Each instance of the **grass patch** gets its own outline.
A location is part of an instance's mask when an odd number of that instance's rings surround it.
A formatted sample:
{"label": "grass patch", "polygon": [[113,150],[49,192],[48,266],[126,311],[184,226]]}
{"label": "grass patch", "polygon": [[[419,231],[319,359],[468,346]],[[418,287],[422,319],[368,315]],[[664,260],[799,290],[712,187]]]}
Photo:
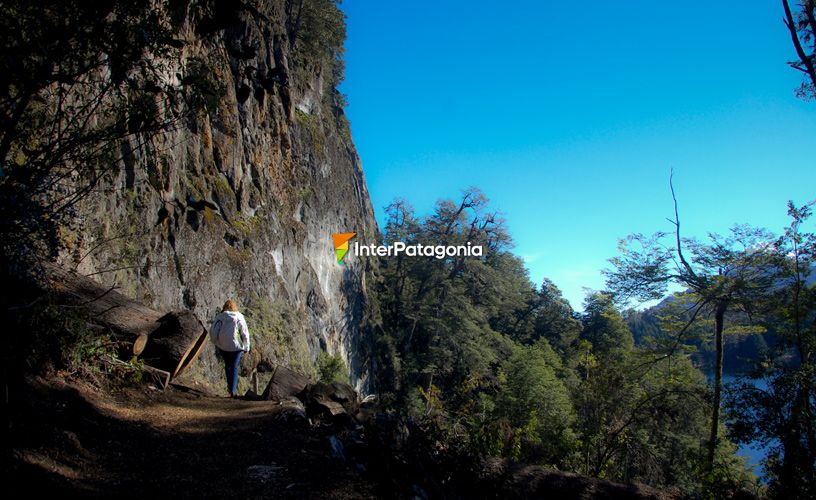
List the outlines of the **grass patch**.
{"label": "grass patch", "polygon": [[235,229],[245,238],[249,237],[256,233],[260,228],[263,220],[263,217],[256,215],[255,216],[238,218],[232,222],[232,227]]}

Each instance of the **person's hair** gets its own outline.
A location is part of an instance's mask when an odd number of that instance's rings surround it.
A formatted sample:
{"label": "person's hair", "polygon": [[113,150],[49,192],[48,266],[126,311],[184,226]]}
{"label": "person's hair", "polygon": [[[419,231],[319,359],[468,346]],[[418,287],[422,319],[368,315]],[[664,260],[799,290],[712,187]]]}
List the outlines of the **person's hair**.
{"label": "person's hair", "polygon": [[230,299],[225,302],[222,311],[238,311],[238,307],[236,301],[232,299]]}

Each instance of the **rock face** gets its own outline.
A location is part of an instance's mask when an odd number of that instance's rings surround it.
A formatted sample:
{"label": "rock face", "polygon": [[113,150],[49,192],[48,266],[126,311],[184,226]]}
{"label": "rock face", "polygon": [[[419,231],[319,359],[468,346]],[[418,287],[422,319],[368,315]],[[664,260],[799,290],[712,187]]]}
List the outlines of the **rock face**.
{"label": "rock face", "polygon": [[[369,263],[362,259],[337,264],[331,234],[356,231],[359,242],[375,242],[378,232],[361,165],[342,108],[342,98],[334,87],[340,62],[317,43],[305,44],[325,27],[311,24],[308,14],[295,19],[284,1],[268,0],[245,6],[240,2],[216,2],[204,7],[188,6],[178,25],[178,38],[184,43],[181,58],[166,61],[167,79],[184,79],[203,66],[217,91],[209,99],[205,110],[181,121],[172,130],[146,140],[135,138],[122,146],[124,160],[115,164],[114,174],[104,181],[98,194],[85,201],[74,222],[75,243],[61,255],[62,264],[71,265],[107,285],[118,284],[124,294],[160,310],[192,309],[207,324],[228,298],[236,298],[249,321],[256,363],[292,365],[308,373],[321,349],[344,357],[354,386],[364,393],[370,390],[366,350],[370,335],[366,282]],[[208,345],[192,375],[219,383],[223,375],[212,348]],[[305,2],[327,8],[326,2]]]}

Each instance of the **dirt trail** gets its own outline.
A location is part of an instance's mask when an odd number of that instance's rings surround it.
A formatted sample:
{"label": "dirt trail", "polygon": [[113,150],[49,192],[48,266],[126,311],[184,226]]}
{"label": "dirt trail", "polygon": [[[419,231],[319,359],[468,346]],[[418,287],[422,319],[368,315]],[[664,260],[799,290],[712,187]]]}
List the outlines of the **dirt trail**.
{"label": "dirt trail", "polygon": [[[13,498],[48,495],[89,498],[307,498],[519,498],[608,498],[664,500],[679,498],[680,494],[633,484],[622,484],[494,458],[479,464],[437,452],[436,443],[424,442],[421,431],[412,433],[412,439],[397,447],[388,427],[368,429],[364,446],[357,445],[350,427],[310,426],[308,422],[283,418],[287,412],[277,402],[234,400],[177,384],[161,391],[144,386],[105,391],[84,384],[53,378],[28,380],[9,392],[9,451],[6,455],[9,482],[4,485]],[[332,443],[345,442],[346,462],[332,452]]]}
{"label": "dirt trail", "polygon": [[256,498],[370,498],[375,496],[373,484],[358,470],[333,456],[330,445],[330,431],[305,427],[282,420],[279,403],[236,400],[215,396],[185,386],[171,386],[164,392],[143,387],[104,392],[87,385],[61,381],[37,379],[29,382],[11,398],[11,461],[13,490],[61,493],[95,497]]}

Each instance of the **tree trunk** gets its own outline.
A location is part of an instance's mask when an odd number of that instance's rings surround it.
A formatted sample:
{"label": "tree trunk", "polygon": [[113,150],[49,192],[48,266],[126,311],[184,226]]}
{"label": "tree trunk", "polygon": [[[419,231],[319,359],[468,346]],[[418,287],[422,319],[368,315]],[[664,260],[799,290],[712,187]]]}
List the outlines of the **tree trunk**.
{"label": "tree trunk", "polygon": [[199,319],[190,311],[169,312],[159,320],[161,326],[150,334],[147,344],[141,357],[147,364],[170,373],[173,379],[188,367],[199,355],[207,340],[207,330]]}
{"label": "tree trunk", "polygon": [[159,320],[162,314],[115,291],[113,287],[106,287],[90,278],[50,263],[45,263],[43,266],[48,284],[61,302],[67,307],[81,310],[89,316],[89,320],[110,329],[113,335],[123,340],[133,342],[132,355],[139,355],[144,349],[148,336],[160,326]]}
{"label": "tree trunk", "polygon": [[718,439],[722,383],[723,361],[723,334],[724,316],[728,303],[722,302],[717,304],[715,312],[715,363],[713,387],[713,405],[710,434],[708,446],[708,456],[707,464],[709,471],[713,470],[715,455]]}
{"label": "tree trunk", "polygon": [[157,369],[169,372],[171,378],[176,377],[197,358],[207,340],[207,330],[198,318],[190,311],[182,311],[163,314],[125,296],[110,287],[105,287],[94,280],[48,262],[44,267],[47,284],[64,307],[73,308],[88,316],[88,320],[106,328],[120,339],[132,343],[127,352],[121,353],[123,358],[141,355],[147,364]]}
{"label": "tree trunk", "polygon": [[141,354],[144,350],[147,344],[149,336],[144,334],[138,336],[134,342],[132,347],[132,351],[133,355],[137,356]]}

